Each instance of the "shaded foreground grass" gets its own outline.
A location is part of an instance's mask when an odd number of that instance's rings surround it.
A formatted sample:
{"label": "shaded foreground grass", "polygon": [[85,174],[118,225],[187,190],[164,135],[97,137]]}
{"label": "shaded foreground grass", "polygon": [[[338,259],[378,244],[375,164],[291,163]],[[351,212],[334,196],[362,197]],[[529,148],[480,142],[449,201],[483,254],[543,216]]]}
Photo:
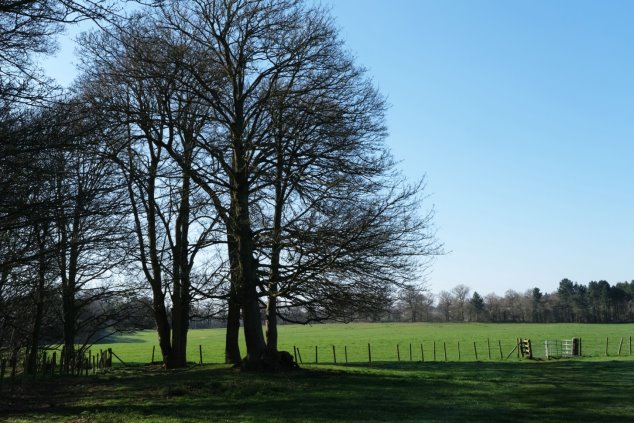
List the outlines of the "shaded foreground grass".
{"label": "shaded foreground grass", "polygon": [[223,366],[206,366],[177,371],[165,371],[155,367],[120,369],[97,377],[61,378],[24,386],[14,397],[0,396],[0,420],[22,421],[126,422],[131,421],[165,422],[240,421],[276,422],[297,421],[538,421],[627,421],[634,416],[634,361],[556,361],[548,362],[497,363],[493,362],[408,363],[380,362],[371,366],[330,366],[310,367],[292,373],[266,374],[241,373]]}

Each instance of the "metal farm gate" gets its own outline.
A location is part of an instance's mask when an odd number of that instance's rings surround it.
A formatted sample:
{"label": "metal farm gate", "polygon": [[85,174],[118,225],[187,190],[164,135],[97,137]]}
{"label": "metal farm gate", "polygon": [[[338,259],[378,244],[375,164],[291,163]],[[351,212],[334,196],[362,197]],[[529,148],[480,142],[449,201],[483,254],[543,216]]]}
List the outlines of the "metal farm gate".
{"label": "metal farm gate", "polygon": [[569,358],[581,355],[581,344],[579,338],[572,338],[574,339],[558,340],[545,340],[545,355],[546,359],[553,358]]}

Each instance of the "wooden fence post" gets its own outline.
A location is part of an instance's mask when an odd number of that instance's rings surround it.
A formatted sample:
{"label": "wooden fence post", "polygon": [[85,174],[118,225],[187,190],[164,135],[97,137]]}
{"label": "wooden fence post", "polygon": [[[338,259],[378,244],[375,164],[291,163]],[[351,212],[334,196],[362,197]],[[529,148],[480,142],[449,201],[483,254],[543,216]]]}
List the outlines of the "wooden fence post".
{"label": "wooden fence post", "polygon": [[54,351],[52,356],[51,363],[51,375],[52,377],[55,373],[56,362],[57,356],[56,351]]}
{"label": "wooden fence post", "polygon": [[46,351],[43,351],[42,356],[42,367],[41,365],[42,371],[42,376],[45,377],[46,377],[48,372],[47,371],[47,359],[48,359]]}
{"label": "wooden fence post", "polygon": [[344,346],[344,347],[345,363],[348,364],[348,359],[347,346]]}
{"label": "wooden fence post", "polygon": [[490,359],[491,361],[491,352],[490,341],[488,337],[487,339],[488,356],[489,361]]}
{"label": "wooden fence post", "polygon": [[458,360],[461,361],[461,354],[460,343],[461,342],[457,341],[458,355]]}
{"label": "wooden fence post", "polygon": [[632,353],[632,338],[633,337],[629,336],[629,353],[630,357]]}
{"label": "wooden fence post", "polygon": [[11,373],[10,382],[11,388],[11,392],[13,392],[14,388],[16,374],[17,360],[17,352],[14,351],[12,356],[10,360],[10,364],[12,368]]}
{"label": "wooden fence post", "polygon": [[335,345],[333,343],[332,348],[333,354],[333,358],[334,364],[337,364],[336,355]]}
{"label": "wooden fence post", "polygon": [[473,342],[475,357],[476,361],[478,361],[478,356],[476,344],[476,341]]}
{"label": "wooden fence post", "polygon": [[608,355],[608,349],[609,339],[610,338],[606,337],[606,341],[605,352],[606,358]]}
{"label": "wooden fence post", "polygon": [[446,342],[443,342],[444,353],[445,363],[447,360],[447,353]]}
{"label": "wooden fence post", "polygon": [[618,351],[618,356],[622,355],[621,354],[622,347],[623,343],[623,337],[621,337]]}
{"label": "wooden fence post", "polygon": [[420,346],[421,354],[421,360],[424,364],[425,359],[424,358],[424,352],[423,345],[421,342]]}
{"label": "wooden fence post", "polygon": [[372,362],[371,351],[371,345],[372,344],[368,343],[368,358],[370,366]]}
{"label": "wooden fence post", "polygon": [[75,375],[77,371],[78,365],[80,359],[77,353],[77,351],[73,350],[71,351],[72,355],[71,360],[70,359],[71,370],[70,375]]}
{"label": "wooden fence post", "polygon": [[517,343],[512,351],[510,352],[506,358],[508,360],[513,353],[517,350],[518,350],[518,355],[519,353],[519,343]]}
{"label": "wooden fence post", "polygon": [[398,343],[397,344],[397,359],[400,363],[400,351]]}
{"label": "wooden fence post", "polygon": [[582,340],[583,339],[579,338],[579,355],[581,358],[582,354]]}
{"label": "wooden fence post", "polygon": [[409,351],[410,363],[413,359],[412,354],[412,345],[410,342],[409,347]]}
{"label": "wooden fence post", "polygon": [[[29,350],[27,349],[25,353],[25,355],[22,370],[23,368],[22,379],[22,380],[24,384],[24,379],[27,374],[29,374],[25,371],[30,367],[29,362]],[[33,373],[31,375],[34,381],[36,377],[38,371],[39,361],[40,361],[36,350],[35,355],[35,361],[34,365],[32,369],[28,369]]]}
{"label": "wooden fence post", "polygon": [[520,342],[521,342],[520,338],[517,338],[517,357],[519,360],[520,356]]}
{"label": "wooden fence post", "polygon": [[436,358],[436,342],[434,339],[433,346],[433,360],[434,362],[437,361]]}
{"label": "wooden fence post", "polygon": [[318,364],[318,347],[316,344],[315,349],[315,364]]}
{"label": "wooden fence post", "polygon": [[0,393],[2,390],[2,386],[3,384],[6,367],[6,359],[2,358],[0,361]]}
{"label": "wooden fence post", "polygon": [[203,363],[203,359],[202,346],[203,345],[199,344],[199,350],[200,364],[202,367]]}
{"label": "wooden fence post", "polygon": [[118,359],[121,363],[122,364],[126,367],[128,367],[128,365],[115,353],[110,349],[109,348],[110,354],[110,362],[112,362],[112,358],[113,356]]}

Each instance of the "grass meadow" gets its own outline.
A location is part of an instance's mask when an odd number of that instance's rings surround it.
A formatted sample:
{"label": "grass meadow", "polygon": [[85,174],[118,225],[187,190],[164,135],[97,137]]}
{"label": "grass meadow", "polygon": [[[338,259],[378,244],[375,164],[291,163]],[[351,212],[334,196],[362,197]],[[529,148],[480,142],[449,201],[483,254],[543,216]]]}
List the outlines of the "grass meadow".
{"label": "grass meadow", "polygon": [[[243,373],[222,364],[193,365],[186,369],[166,371],[159,365],[148,365],[155,340],[153,331],[119,337],[117,343],[98,345],[94,348],[112,348],[123,360],[136,365],[116,368],[105,373],[80,377],[56,377],[37,380],[25,379],[15,392],[0,391],[0,421],[137,422],[270,422],[481,421],[495,422],[518,421],[582,421],[586,422],[631,421],[634,415],[634,363],[629,352],[629,336],[634,330],[633,325],[393,324],[354,324],[344,325],[282,326],[280,336],[282,348],[292,350],[295,345],[303,352],[304,364],[300,370],[281,373]],[[508,360],[499,360],[499,351],[489,361],[486,349],[487,337],[493,347],[499,339],[505,356],[512,350],[516,337],[531,338],[536,345],[544,339],[566,339],[574,336],[582,338],[584,358],[579,359],[539,360],[518,360],[514,353]],[[222,361],[224,330],[193,330],[190,337],[190,361],[198,361],[198,345],[202,345],[205,363]],[[437,350],[437,362],[432,360],[426,347],[434,342],[448,346],[448,361]],[[409,361],[409,343],[425,346],[425,364],[418,356]],[[367,343],[372,345],[372,365],[367,364]],[[343,347],[348,346],[348,364],[341,363]],[[337,347],[338,365],[332,363],[332,345]],[[473,351],[473,341],[482,350],[476,362]],[[319,347],[319,365],[314,364],[314,348]],[[458,362],[457,351],[458,342],[465,347]],[[401,362],[397,361],[396,344],[401,348]],[[605,337],[609,340],[607,358],[605,354]],[[618,357],[620,338],[625,339]]]}
{"label": "grass meadow", "polygon": [[[318,363],[334,363],[333,346],[338,364],[345,362],[345,349],[348,356],[348,363],[368,363],[368,343],[371,347],[372,361],[398,361],[398,352],[402,361],[409,361],[409,346],[412,345],[412,361],[434,361],[433,348],[435,341],[436,347],[436,361],[445,361],[444,352],[445,346],[447,351],[447,361],[489,361],[489,347],[492,361],[500,361],[501,354],[504,361],[515,346],[516,338],[531,338],[535,358],[545,358],[544,341],[569,339],[576,337],[581,339],[584,359],[606,359],[606,338],[608,342],[608,358],[616,358],[621,347],[621,359],[628,359],[630,355],[630,337],[634,335],[634,324],[488,324],[470,323],[466,324],[448,323],[356,323],[352,324],[285,325],[279,327],[280,350],[292,351],[294,346],[299,348],[303,364],[315,363],[315,346],[317,346]],[[144,331],[131,335],[119,336],[107,344],[96,345],[95,348],[111,348],[124,362],[132,364],[142,364],[151,362],[152,348],[156,347],[155,360],[160,360],[156,331]],[[200,346],[202,347],[204,363],[223,363],[225,329],[200,329],[190,331],[188,341],[188,361],[199,363]],[[509,360],[518,358],[514,353]]]}

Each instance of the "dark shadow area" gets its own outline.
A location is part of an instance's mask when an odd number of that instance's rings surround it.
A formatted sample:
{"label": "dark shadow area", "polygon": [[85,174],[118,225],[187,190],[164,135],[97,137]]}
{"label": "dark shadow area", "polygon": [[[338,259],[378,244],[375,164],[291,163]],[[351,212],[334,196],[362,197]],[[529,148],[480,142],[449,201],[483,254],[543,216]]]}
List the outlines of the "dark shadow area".
{"label": "dark shadow area", "polygon": [[88,414],[92,421],[108,421],[116,417],[128,421],[144,419],[191,421],[467,421],[628,421],[634,413],[633,394],[634,362],[566,362],[538,363],[375,363],[372,367],[347,365],[340,370],[305,370],[275,374],[245,373],[217,366],[174,371],[164,371],[154,368],[120,370],[96,377],[58,379],[40,383],[28,383],[13,397],[0,399],[0,415],[13,418],[65,418]]}

